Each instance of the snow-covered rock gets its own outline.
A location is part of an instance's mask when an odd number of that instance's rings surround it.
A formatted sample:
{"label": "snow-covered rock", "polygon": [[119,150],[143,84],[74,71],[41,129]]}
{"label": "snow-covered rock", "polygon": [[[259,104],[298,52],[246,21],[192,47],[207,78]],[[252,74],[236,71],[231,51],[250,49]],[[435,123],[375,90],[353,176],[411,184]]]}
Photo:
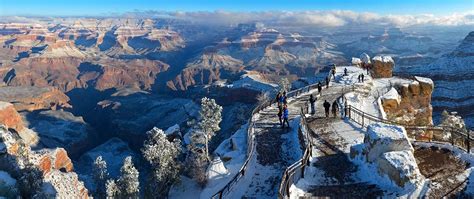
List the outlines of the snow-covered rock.
{"label": "snow-covered rock", "polygon": [[400,187],[404,187],[407,183],[412,184],[420,184],[423,178],[420,172],[414,156],[412,151],[406,150],[401,151],[397,151],[387,152],[382,154],[381,158],[377,159],[377,163],[379,167],[379,172],[386,175]]}
{"label": "snow-covered rock", "polygon": [[372,72],[372,76],[376,78],[383,78],[392,77],[392,74],[393,68],[395,64],[393,60],[390,56],[375,56],[372,60],[373,63],[371,68]]}
{"label": "snow-covered rock", "polygon": [[390,92],[385,93],[381,98],[384,107],[386,107],[397,108],[400,103],[401,99],[401,97],[398,93],[396,89],[392,87],[389,91]]}
{"label": "snow-covered rock", "polygon": [[370,64],[371,63],[370,56],[368,54],[364,53],[363,52],[360,56],[360,61],[361,61],[366,64]]}
{"label": "snow-covered rock", "polygon": [[390,125],[379,123],[368,125],[367,133],[363,140],[366,145],[367,155],[367,160],[370,162],[374,162],[379,158],[381,154],[392,151],[401,151],[405,150],[412,151],[414,150],[410,143],[408,139],[407,134],[404,128],[400,126]]}
{"label": "snow-covered rock", "polygon": [[352,57],[351,61],[352,65],[356,65],[357,66],[361,65],[362,63],[361,59],[353,57]]}

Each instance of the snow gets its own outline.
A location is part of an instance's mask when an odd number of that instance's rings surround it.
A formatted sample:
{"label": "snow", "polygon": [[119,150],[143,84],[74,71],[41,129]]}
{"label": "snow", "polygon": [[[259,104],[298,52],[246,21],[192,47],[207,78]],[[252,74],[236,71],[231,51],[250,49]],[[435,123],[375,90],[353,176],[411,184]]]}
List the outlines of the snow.
{"label": "snow", "polygon": [[397,90],[393,87],[392,87],[389,92],[385,93],[381,98],[383,100],[388,100],[392,99],[397,101],[398,105],[399,104],[401,100],[401,96],[398,94]]}
{"label": "snow", "polygon": [[179,132],[180,130],[180,126],[177,124],[174,125],[170,127],[164,131],[165,135],[170,135],[176,132]]}
{"label": "snow", "polygon": [[385,63],[394,63],[394,62],[391,56],[376,56],[371,59],[374,61],[379,61]]}
{"label": "snow", "polygon": [[417,76],[415,76],[415,79],[419,82],[426,83],[434,86],[433,80],[429,78]]}
{"label": "snow", "polygon": [[242,75],[240,79],[236,81],[235,81],[231,84],[227,85],[227,87],[232,88],[247,88],[253,90],[264,92],[268,91],[272,91],[278,87],[278,85],[270,83],[265,82],[258,74],[247,73],[247,74]]}
{"label": "snow", "polygon": [[352,65],[358,65],[362,63],[361,59],[353,57],[352,57],[351,61]]}
{"label": "snow", "polygon": [[367,133],[366,135],[369,140],[380,140],[387,144],[391,142],[389,141],[396,140],[404,139],[408,140],[407,134],[405,128],[401,127],[402,126],[391,125],[380,123],[373,123],[375,124],[370,124],[367,128]]}
{"label": "snow", "polygon": [[8,107],[8,106],[12,106],[12,104],[7,102],[0,101],[0,110],[2,110]]}
{"label": "snow", "polygon": [[[207,175],[209,179],[214,179],[210,182],[216,182],[217,179],[222,178],[226,176],[230,173],[224,165],[224,164],[220,157],[215,157],[210,164],[207,171]],[[209,183],[207,186],[211,186],[213,185]]]}
{"label": "snow", "polygon": [[364,53],[360,55],[360,59],[362,62],[370,64],[371,63],[370,58],[370,56],[368,54]]}

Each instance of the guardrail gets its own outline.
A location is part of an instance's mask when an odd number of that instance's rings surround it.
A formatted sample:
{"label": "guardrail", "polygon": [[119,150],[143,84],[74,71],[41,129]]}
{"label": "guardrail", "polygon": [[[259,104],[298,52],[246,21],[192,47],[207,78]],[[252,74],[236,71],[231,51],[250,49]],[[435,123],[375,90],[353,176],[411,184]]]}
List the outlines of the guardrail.
{"label": "guardrail", "polygon": [[[231,188],[244,176],[249,162],[251,158],[254,154],[254,145],[255,145],[253,137],[254,135],[254,128],[255,124],[253,120],[254,115],[264,109],[272,105],[273,103],[271,99],[270,101],[266,101],[255,108],[252,112],[251,116],[248,121],[247,138],[247,158],[239,171],[227,184],[216,193],[210,197],[213,199],[222,199],[226,194],[230,192]],[[287,93],[287,98],[290,98],[298,96],[311,90],[317,88],[317,84],[312,84],[301,88],[293,90]],[[306,120],[303,121],[306,122]],[[269,98],[272,99],[274,98]]]}
{"label": "guardrail", "polygon": [[[474,140],[466,130],[466,132],[461,129],[445,126],[436,126],[428,125],[422,126],[405,124],[377,117],[373,115],[367,113],[350,105],[345,109],[345,116],[352,120],[363,127],[368,125],[372,123],[383,123],[387,124],[403,126],[407,131],[411,131],[415,132],[417,131],[430,132],[432,133],[437,132],[442,135],[447,133],[451,134],[449,142],[441,137],[436,136],[430,137],[421,137],[429,140],[428,142],[434,141],[439,142],[449,143],[458,147],[470,153],[471,145]],[[417,138],[415,135],[415,141]]]}
{"label": "guardrail", "polygon": [[299,180],[299,179],[304,178],[305,167],[309,165],[309,159],[312,155],[312,145],[311,138],[309,134],[310,129],[308,128],[306,118],[307,120],[306,114],[307,108],[307,104],[305,107],[301,107],[300,116],[301,117],[299,129],[298,130],[299,136],[304,138],[305,144],[305,148],[304,153],[302,158],[288,167],[284,172],[282,178],[278,192],[278,197],[282,199],[284,198],[288,198],[289,194],[290,186]]}

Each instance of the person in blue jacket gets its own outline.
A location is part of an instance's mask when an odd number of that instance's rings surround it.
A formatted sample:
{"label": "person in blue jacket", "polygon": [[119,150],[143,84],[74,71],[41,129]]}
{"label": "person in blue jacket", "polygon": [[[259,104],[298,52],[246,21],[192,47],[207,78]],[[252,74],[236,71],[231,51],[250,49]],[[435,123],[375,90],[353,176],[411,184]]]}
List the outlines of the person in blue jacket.
{"label": "person in blue jacket", "polygon": [[288,129],[290,125],[289,124],[288,118],[289,116],[289,112],[286,104],[285,106],[284,104],[283,109],[283,121],[282,128],[284,128],[286,122]]}

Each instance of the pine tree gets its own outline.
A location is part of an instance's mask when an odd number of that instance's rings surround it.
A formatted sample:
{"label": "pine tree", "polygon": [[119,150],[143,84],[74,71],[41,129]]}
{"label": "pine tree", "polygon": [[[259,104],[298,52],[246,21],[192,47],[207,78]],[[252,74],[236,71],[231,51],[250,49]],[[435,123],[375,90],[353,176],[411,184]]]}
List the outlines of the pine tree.
{"label": "pine tree", "polygon": [[204,97],[201,101],[201,108],[200,112],[201,120],[199,124],[202,131],[204,132],[205,136],[205,152],[204,152],[208,161],[210,161],[209,152],[209,140],[216,134],[214,133],[220,130],[220,129],[219,125],[222,120],[222,106],[218,105],[215,101],[214,99],[210,99],[206,97]]}
{"label": "pine tree", "polygon": [[103,160],[102,156],[98,156],[95,161],[94,163],[93,172],[93,179],[96,186],[95,194],[97,198],[104,198],[104,197],[106,193],[106,183],[109,177],[109,175],[107,171],[107,163]]}
{"label": "pine tree", "polygon": [[117,185],[113,179],[108,179],[105,186],[106,188],[106,198],[108,199],[112,199],[117,198],[120,194],[120,190],[119,190]]}
{"label": "pine tree", "polygon": [[121,175],[118,181],[118,185],[120,192],[120,197],[123,198],[138,198],[139,196],[139,173],[134,166],[131,156],[127,156],[129,157],[126,157],[120,171],[121,171]]}
{"label": "pine tree", "polygon": [[145,142],[142,151],[144,157],[148,162],[151,165],[152,171],[149,177],[148,176],[149,182],[147,188],[146,194],[148,198],[165,198],[173,184],[179,181],[179,176],[180,166],[177,157],[181,151],[181,144],[179,140],[175,140],[172,142],[168,141],[166,136],[162,130],[155,127],[151,130],[147,132],[148,138]]}
{"label": "pine tree", "polygon": [[280,88],[280,91],[283,92],[288,92],[290,88],[291,85],[290,84],[289,80],[286,78],[282,78],[279,82],[278,84]]}
{"label": "pine tree", "polygon": [[207,157],[205,153],[205,145],[206,139],[204,134],[200,132],[194,132],[191,137],[191,142],[188,146],[188,153],[186,157],[187,172],[197,183],[203,187],[207,182],[206,169],[208,164]]}

